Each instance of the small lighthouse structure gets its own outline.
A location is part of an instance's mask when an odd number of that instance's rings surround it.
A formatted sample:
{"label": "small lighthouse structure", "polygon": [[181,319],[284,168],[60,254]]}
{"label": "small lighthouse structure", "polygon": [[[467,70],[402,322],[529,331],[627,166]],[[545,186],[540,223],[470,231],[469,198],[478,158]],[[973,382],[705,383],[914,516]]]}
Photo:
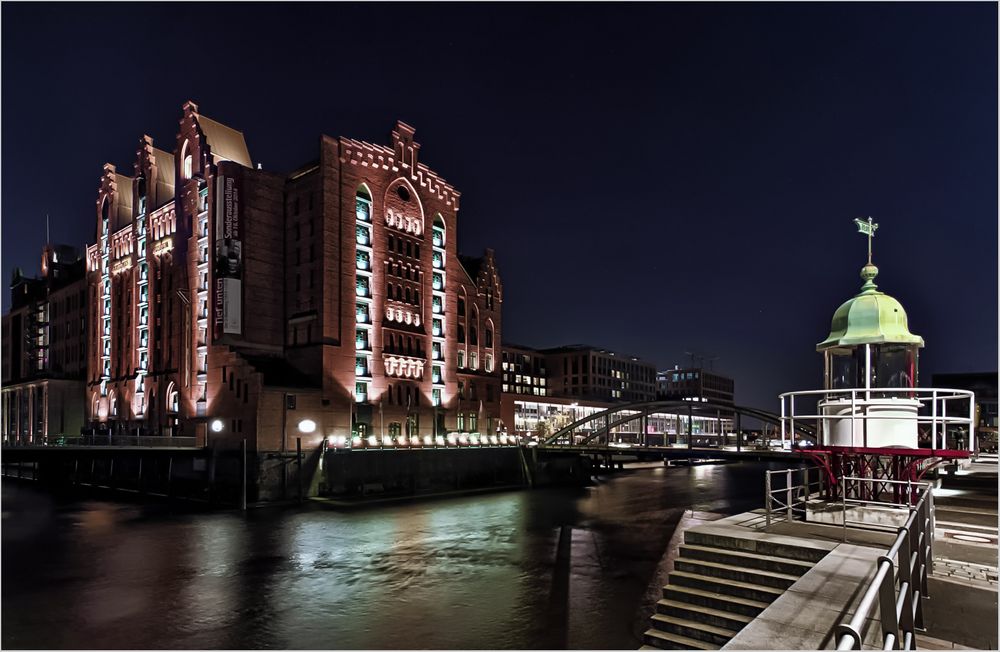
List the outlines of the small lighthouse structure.
{"label": "small lighthouse structure", "polygon": [[[908,317],[900,301],[879,290],[875,280],[880,270],[872,263],[872,239],[878,226],[870,217],[866,220],[855,219],[859,232],[868,235],[868,260],[861,270],[861,291],[843,303],[834,313],[829,335],[815,347],[823,355],[824,375],[823,389],[792,392],[781,394],[782,438],[790,432],[793,447],[801,437],[815,436],[814,445],[799,449],[827,471],[832,489],[844,478],[867,479],[869,483],[857,483],[843,492],[872,496],[887,490],[899,497],[906,493],[899,485],[919,481],[929,469],[941,463],[969,458],[974,440],[974,397],[971,391],[918,386],[919,354],[925,340],[909,330]],[[812,433],[802,426],[815,423]]]}
{"label": "small lighthouse structure", "polygon": [[819,408],[825,416],[822,432],[824,443],[834,446],[918,448],[918,414],[920,403],[915,394],[904,390],[917,388],[919,349],[924,346],[923,338],[910,332],[906,312],[898,300],[878,290],[874,281],[879,270],[871,261],[871,238],[877,225],[856,220],[869,233],[869,260],[861,270],[862,285],[860,293],[843,303],[833,315],[830,335],[815,348],[824,356],[824,390],[863,388],[864,394],[834,395],[820,401]]}

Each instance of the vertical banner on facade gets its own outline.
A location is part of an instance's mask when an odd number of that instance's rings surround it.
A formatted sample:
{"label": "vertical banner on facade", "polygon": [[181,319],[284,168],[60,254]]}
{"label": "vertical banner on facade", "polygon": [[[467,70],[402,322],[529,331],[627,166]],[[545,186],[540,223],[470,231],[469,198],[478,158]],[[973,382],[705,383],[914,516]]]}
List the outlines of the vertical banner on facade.
{"label": "vertical banner on facade", "polygon": [[242,334],[242,286],[243,264],[242,239],[242,175],[239,167],[220,164],[216,184],[216,212],[215,235],[216,239],[215,276],[214,328],[216,338],[226,334]]}

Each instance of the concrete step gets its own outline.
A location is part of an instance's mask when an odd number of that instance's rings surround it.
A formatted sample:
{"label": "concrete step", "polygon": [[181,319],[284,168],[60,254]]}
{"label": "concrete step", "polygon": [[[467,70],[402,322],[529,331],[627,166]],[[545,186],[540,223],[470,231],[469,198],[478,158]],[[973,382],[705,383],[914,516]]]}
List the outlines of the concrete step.
{"label": "concrete step", "polygon": [[816,562],[823,558],[830,550],[820,547],[799,546],[776,540],[776,537],[762,538],[750,538],[736,537],[713,531],[709,528],[700,528],[687,530],[684,535],[685,544],[734,550],[764,555],[811,562]]}
{"label": "concrete step", "polygon": [[780,573],[741,566],[680,557],[675,560],[674,568],[678,571],[730,580],[785,590],[798,580],[799,576]]}
{"label": "concrete step", "polygon": [[667,599],[662,599],[657,602],[656,611],[661,614],[703,623],[730,630],[738,631],[754,619],[753,616],[734,613],[730,611],[715,609],[702,605]]}
{"label": "concrete step", "polygon": [[801,576],[814,566],[813,562],[727,549],[705,546],[681,544],[679,557],[753,568],[796,576]]}
{"label": "concrete step", "polygon": [[644,633],[644,640],[647,645],[663,650],[718,650],[721,646],[716,645],[703,641],[682,636],[651,628]]}
{"label": "concrete step", "polygon": [[771,603],[784,592],[784,589],[729,579],[704,575],[678,570],[669,574],[669,583],[697,589],[704,591],[725,594],[760,602]]}
{"label": "concrete step", "polygon": [[651,623],[654,629],[700,641],[706,642],[720,646],[725,645],[737,632],[733,630],[679,617],[656,613],[651,616]]}
{"label": "concrete step", "polygon": [[732,595],[709,591],[682,585],[668,585],[663,587],[663,595],[665,599],[705,607],[716,610],[724,611],[745,616],[755,617],[768,606],[767,602],[753,600]]}

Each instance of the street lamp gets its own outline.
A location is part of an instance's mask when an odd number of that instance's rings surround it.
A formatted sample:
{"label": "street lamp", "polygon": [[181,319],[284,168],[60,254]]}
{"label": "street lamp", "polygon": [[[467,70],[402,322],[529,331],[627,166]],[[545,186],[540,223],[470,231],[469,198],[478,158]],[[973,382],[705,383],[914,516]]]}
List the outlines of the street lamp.
{"label": "street lamp", "polygon": [[214,419],[210,424],[212,432],[219,433],[223,430],[224,425],[222,419]]}
{"label": "street lamp", "polygon": [[314,420],[308,419],[304,419],[298,423],[298,427],[299,431],[305,434],[310,434],[316,430],[317,425]]}

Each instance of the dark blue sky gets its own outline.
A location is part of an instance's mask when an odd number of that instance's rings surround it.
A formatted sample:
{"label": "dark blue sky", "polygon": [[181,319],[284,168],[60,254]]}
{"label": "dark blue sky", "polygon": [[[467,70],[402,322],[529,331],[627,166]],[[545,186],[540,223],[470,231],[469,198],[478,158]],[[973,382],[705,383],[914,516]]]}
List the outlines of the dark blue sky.
{"label": "dark blue sky", "polygon": [[929,386],[931,372],[997,369],[997,5],[948,3],[539,5],[245,4],[4,4],[2,8],[2,267],[6,279],[15,265],[35,271],[49,212],[54,239],[81,245],[94,234],[94,203],[102,164],[108,160],[130,174],[138,139],[144,132],[170,150],[184,100],[194,99],[204,114],[245,132],[252,157],[270,170],[287,171],[315,157],[320,133],[385,143],[396,118],[416,126],[422,159],[463,192],[458,244],[465,254],[496,248],[505,287],[503,339],[539,347],[584,341],[641,356],[662,367],[686,363],[685,350],[718,355],[717,368],[737,378],[737,401],[775,410],[778,391],[819,387],[822,363],[813,346],[826,336],[834,309],[859,289],[866,244],[850,220],[871,214],[881,226],[874,247],[880,288],[903,301],[912,330],[925,338],[921,383]]}

